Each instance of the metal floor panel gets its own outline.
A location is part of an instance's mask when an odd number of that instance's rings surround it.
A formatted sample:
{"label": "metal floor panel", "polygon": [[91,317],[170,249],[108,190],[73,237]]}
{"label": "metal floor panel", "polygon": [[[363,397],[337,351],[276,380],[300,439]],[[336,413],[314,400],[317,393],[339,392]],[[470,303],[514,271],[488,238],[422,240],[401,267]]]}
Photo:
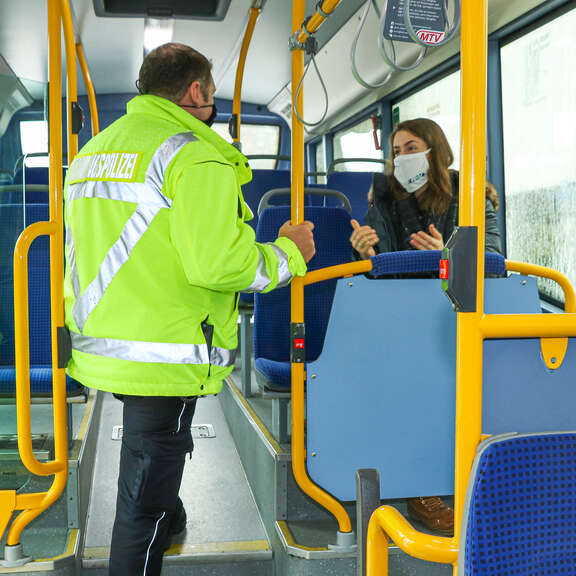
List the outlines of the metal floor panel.
{"label": "metal floor panel", "polygon": [[[32,404],[31,409],[32,434],[49,433],[52,435],[53,427],[53,408],[52,404]],[[0,404],[0,435],[11,434],[16,434],[17,430],[16,411],[16,404]],[[85,403],[74,403],[71,405],[72,409],[73,438],[77,438],[78,433],[87,404]]]}
{"label": "metal floor panel", "polygon": [[[199,398],[193,424],[213,424],[216,438],[195,439],[195,449],[191,459],[187,460],[180,494],[188,514],[188,524],[186,532],[173,540],[173,546],[168,552],[168,556],[197,556],[214,554],[254,552],[260,554],[271,555],[266,534],[227,425],[216,397]],[[84,553],[84,565],[107,561],[115,509],[117,476],[121,443],[112,439],[112,430],[114,426],[122,423],[122,404],[107,393],[104,400],[87,528]]]}

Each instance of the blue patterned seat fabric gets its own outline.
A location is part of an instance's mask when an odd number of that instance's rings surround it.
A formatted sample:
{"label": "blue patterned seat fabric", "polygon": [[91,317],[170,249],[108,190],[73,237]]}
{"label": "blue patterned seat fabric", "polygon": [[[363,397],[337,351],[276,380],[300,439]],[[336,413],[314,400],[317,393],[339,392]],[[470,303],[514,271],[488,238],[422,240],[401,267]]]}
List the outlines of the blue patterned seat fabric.
{"label": "blue patterned seat fabric", "polygon": [[480,445],[472,473],[463,520],[463,535],[464,553],[459,556],[459,575],[468,576],[574,576],[576,572],[576,433],[569,432],[495,436]]}
{"label": "blue patterned seat fabric", "polygon": [[[0,204],[0,300],[1,304],[0,309],[0,396],[11,397],[15,395],[14,319],[13,274],[12,255],[16,241],[23,228],[35,222],[48,220],[48,204],[29,204],[25,208],[20,204]],[[31,392],[33,396],[50,396],[52,391],[51,347],[50,289],[49,248],[49,237],[42,236],[36,239],[30,247],[28,263],[29,279],[29,309],[30,321],[29,338],[30,342]],[[67,395],[81,394],[85,388],[77,381],[67,378]]]}

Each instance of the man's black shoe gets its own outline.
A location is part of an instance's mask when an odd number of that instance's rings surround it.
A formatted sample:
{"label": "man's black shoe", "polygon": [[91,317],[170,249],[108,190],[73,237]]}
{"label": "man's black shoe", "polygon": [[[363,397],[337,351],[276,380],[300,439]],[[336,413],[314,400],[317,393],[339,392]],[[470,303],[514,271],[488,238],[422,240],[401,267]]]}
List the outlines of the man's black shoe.
{"label": "man's black shoe", "polygon": [[186,529],[187,519],[187,515],[182,502],[179,497],[176,510],[173,514],[168,528],[168,533],[164,549],[166,551],[171,547],[172,543],[172,537],[173,537],[181,533]]}
{"label": "man's black shoe", "polygon": [[182,502],[180,498],[178,498],[177,506],[176,510],[172,516],[169,527],[168,532],[169,536],[173,536],[178,534],[185,530],[187,522],[187,515]]}

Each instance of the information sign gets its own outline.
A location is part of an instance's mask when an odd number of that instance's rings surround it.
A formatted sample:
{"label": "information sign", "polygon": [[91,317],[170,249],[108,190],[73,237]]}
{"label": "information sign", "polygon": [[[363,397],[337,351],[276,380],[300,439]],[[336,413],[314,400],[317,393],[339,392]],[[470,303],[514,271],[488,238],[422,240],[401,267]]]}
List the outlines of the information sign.
{"label": "information sign", "polygon": [[[418,37],[423,41],[432,45],[442,41],[445,36],[446,20],[442,4],[444,0],[410,0],[410,13],[412,25]],[[409,36],[404,23],[405,0],[388,0],[384,31],[384,37],[390,40],[413,42]]]}

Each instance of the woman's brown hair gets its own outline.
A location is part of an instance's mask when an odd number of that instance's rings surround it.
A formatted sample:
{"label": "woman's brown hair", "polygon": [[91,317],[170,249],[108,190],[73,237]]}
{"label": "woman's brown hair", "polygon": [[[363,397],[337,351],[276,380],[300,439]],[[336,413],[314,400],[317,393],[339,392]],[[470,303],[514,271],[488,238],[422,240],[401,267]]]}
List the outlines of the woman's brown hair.
{"label": "woman's brown hair", "polygon": [[394,157],[393,142],[397,132],[406,131],[423,140],[430,149],[428,156],[429,165],[427,189],[418,199],[419,206],[423,211],[438,215],[447,211],[452,201],[452,187],[449,167],[454,159],[453,153],[444,132],[436,122],[425,118],[419,118],[411,120],[403,121],[396,125],[389,138],[389,156],[387,160],[387,170],[391,188],[396,198],[406,197],[406,192],[394,176]]}

